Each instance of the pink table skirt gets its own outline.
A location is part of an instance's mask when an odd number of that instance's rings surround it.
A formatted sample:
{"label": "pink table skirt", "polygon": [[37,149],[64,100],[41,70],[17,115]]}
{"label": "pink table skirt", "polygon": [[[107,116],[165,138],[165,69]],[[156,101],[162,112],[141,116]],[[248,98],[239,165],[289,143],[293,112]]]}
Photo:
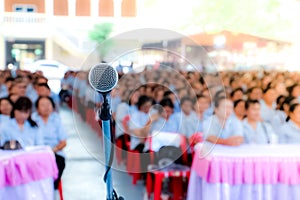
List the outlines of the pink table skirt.
{"label": "pink table skirt", "polygon": [[218,183],[214,184],[205,182],[202,178],[197,175],[195,171],[192,171],[190,176],[188,188],[187,200],[300,200],[300,185],[273,184],[244,184],[230,185],[226,183]]}
{"label": "pink table skirt", "polygon": [[44,179],[49,178],[56,179],[58,174],[58,170],[56,164],[55,157],[53,153],[49,147],[36,147],[29,150],[5,151],[0,150],[0,188],[17,186]]}
{"label": "pink table skirt", "polygon": [[300,146],[294,145],[245,145],[238,147],[230,147],[218,145],[214,146],[206,144],[197,150],[193,161],[192,170],[196,172],[198,176],[206,182],[214,184],[217,183],[227,183],[231,185],[250,184],[282,184],[295,185],[300,184]]}

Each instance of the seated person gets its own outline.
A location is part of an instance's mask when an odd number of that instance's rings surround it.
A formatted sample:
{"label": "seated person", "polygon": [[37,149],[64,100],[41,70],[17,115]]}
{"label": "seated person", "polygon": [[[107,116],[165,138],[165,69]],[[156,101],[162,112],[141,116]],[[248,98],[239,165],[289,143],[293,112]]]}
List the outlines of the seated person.
{"label": "seated person", "polygon": [[276,91],[275,89],[271,87],[267,87],[267,88],[263,90],[263,97],[260,101],[261,109],[261,115],[262,119],[266,122],[271,123],[272,118],[276,113],[276,102],[277,96]]}
{"label": "seated person", "polygon": [[268,123],[264,122],[261,121],[260,110],[260,104],[258,100],[248,100],[245,105],[247,117],[243,120],[243,129],[245,141],[245,143],[252,144],[267,144],[271,142],[272,137],[276,136],[272,128]]}
{"label": "seated person", "polygon": [[10,119],[11,112],[13,108],[13,102],[7,97],[5,98],[1,98],[0,101],[0,124],[4,122],[4,123],[8,120]]}
{"label": "seated person", "polygon": [[244,95],[243,89],[239,87],[239,88],[234,89],[230,94],[231,100],[234,102],[240,99],[243,99],[243,95]]}
{"label": "seated person", "polygon": [[3,146],[5,142],[13,140],[17,140],[21,145],[24,148],[29,146],[42,145],[44,144],[42,134],[41,134],[36,122],[31,119],[31,112],[32,104],[29,98],[25,97],[21,97],[15,102],[11,115],[11,120],[10,120],[6,123],[1,125],[0,129],[1,137],[1,146]]}
{"label": "seated person", "polygon": [[300,142],[300,103],[295,103],[290,106],[290,110],[289,115],[287,119],[287,122],[282,126],[280,130],[279,141],[280,143],[291,144],[299,144]]}
{"label": "seated person", "polygon": [[197,95],[197,101],[195,105],[195,111],[198,117],[199,123],[198,127],[197,132],[203,132],[203,124],[204,120],[208,118],[208,115],[205,114],[208,110],[210,106],[210,102],[209,98],[203,95]]}
{"label": "seated person", "polygon": [[10,95],[11,93],[16,94],[20,96],[26,96],[26,91],[27,87],[26,83],[23,78],[24,77],[19,76],[15,78],[10,87],[8,91]]}
{"label": "seated person", "polygon": [[149,115],[150,111],[151,106],[152,107],[153,103],[153,99],[150,97],[143,95],[141,96],[140,96],[137,103],[138,111],[134,112],[130,117],[129,127],[130,137],[130,149],[132,150],[136,150],[140,152],[144,152],[145,140],[150,132],[150,129],[152,122],[157,120],[159,116],[157,113],[152,116]]}
{"label": "seated person", "polygon": [[187,97],[183,97],[181,100],[181,112],[176,113],[170,117],[170,122],[172,126],[170,131],[173,132],[180,133],[184,135],[188,138],[189,138],[196,132],[197,132],[199,124],[199,119],[196,113],[193,109],[193,101],[191,98]]}
{"label": "seated person", "polygon": [[59,112],[60,101],[58,95],[52,92],[48,84],[46,83],[41,83],[39,84],[38,84],[36,89],[38,97],[41,96],[47,96],[52,98],[55,104],[55,111]]}
{"label": "seated person", "polygon": [[159,103],[160,106],[158,110],[159,116],[160,117],[156,120],[158,121],[153,122],[151,126],[151,131],[172,132],[171,128],[173,123],[170,119],[170,117],[174,112],[174,105],[171,99],[167,98],[163,98]]}
{"label": "seated person", "polygon": [[142,153],[140,156],[141,172],[145,172],[147,171],[147,167],[150,161],[150,155],[142,152],[147,152],[147,149],[145,149],[145,143],[146,139],[151,132],[150,130],[151,126],[152,123],[157,120],[159,116],[158,113],[153,113],[155,114],[150,115],[150,110],[153,104],[153,99],[150,97],[143,95],[141,96],[140,96],[137,103],[138,111],[134,112],[130,117],[129,127],[130,139],[130,149]]}
{"label": "seated person", "polygon": [[[137,90],[133,91],[127,90],[125,92],[124,90],[122,97],[122,101],[118,106],[116,111],[115,122],[115,134],[116,140],[118,140],[122,142],[122,149],[127,150],[128,150],[127,142],[129,141],[129,130],[128,132],[129,127],[129,123],[123,121],[126,117],[128,120],[130,115],[131,115],[138,110],[136,106],[136,104],[138,101],[140,94],[141,93]],[[125,154],[125,150],[121,153]]]}
{"label": "seated person", "polygon": [[234,112],[233,116],[237,118],[238,120],[242,121],[244,119],[245,115],[245,101],[242,99],[238,99],[240,100],[237,100],[233,102],[234,108]]}
{"label": "seated person", "polygon": [[70,78],[71,71],[67,71],[64,75],[64,76],[61,80],[61,89],[59,93],[60,102],[62,103],[64,102],[68,102],[70,100],[71,96],[71,94],[69,90],[71,87],[70,80],[69,76]]}
{"label": "seated person", "polygon": [[257,86],[253,87],[248,90],[248,99],[255,99],[260,101],[262,99],[263,95],[263,93],[262,88],[261,88]]}
{"label": "seated person", "polygon": [[280,104],[279,105],[277,110],[276,111],[275,115],[272,117],[271,124],[273,128],[273,129],[277,135],[281,134],[280,130],[283,125],[285,124],[289,113],[290,105],[291,105],[298,102],[297,98],[296,98],[292,96],[287,96],[289,97],[284,97],[284,99],[282,103]]}
{"label": "seated person", "polygon": [[235,118],[232,117],[233,109],[233,104],[231,100],[223,96],[222,96],[215,99],[215,106],[214,115],[213,115],[203,122],[204,139],[209,142],[215,144],[219,144],[233,146],[239,146],[244,142],[243,131],[242,123]]}
{"label": "seated person", "polygon": [[54,184],[54,188],[57,189],[65,166],[65,154],[61,151],[65,148],[67,136],[61,122],[61,119],[58,113],[55,112],[55,105],[53,100],[50,97],[44,96],[38,98],[36,102],[36,108],[37,112],[33,113],[32,118],[36,121],[43,136],[44,144],[50,146],[55,154],[56,161],[59,172],[58,180],[56,179]]}
{"label": "seated person", "polygon": [[164,98],[168,98],[171,99],[174,106],[174,113],[179,112],[181,111],[180,107],[180,103],[179,102],[176,98],[176,95],[171,91],[166,91],[164,94]]}

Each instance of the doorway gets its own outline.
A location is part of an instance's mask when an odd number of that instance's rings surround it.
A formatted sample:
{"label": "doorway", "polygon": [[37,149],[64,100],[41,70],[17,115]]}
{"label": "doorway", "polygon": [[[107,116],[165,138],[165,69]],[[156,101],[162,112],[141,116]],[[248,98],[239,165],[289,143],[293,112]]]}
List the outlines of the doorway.
{"label": "doorway", "polygon": [[5,46],[6,44],[6,69],[8,65],[8,64],[12,64],[18,69],[24,69],[24,66],[28,65],[32,63],[37,60],[46,58],[45,57],[45,41],[44,41],[14,40],[16,41],[6,41]]}

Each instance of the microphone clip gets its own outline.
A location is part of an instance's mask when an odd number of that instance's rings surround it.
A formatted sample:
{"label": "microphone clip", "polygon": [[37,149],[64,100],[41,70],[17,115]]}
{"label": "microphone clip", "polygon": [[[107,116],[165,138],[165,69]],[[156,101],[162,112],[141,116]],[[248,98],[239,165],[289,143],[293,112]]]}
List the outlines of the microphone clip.
{"label": "microphone clip", "polygon": [[111,112],[110,107],[108,101],[107,94],[109,93],[101,93],[103,97],[104,101],[101,107],[100,118],[101,120],[106,121],[111,119]]}

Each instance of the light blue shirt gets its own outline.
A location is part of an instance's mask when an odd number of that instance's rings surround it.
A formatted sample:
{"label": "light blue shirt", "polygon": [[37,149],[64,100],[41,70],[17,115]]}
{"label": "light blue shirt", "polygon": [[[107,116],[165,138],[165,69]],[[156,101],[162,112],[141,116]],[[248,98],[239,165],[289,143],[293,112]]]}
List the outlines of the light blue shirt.
{"label": "light blue shirt", "polygon": [[[148,113],[143,113],[145,112],[137,111],[139,112],[135,112],[130,116],[129,129],[131,130],[143,128],[146,124],[149,119],[149,117]],[[132,134],[131,133],[130,148],[131,149],[135,149],[137,145],[141,143],[141,138],[137,137]]]}
{"label": "light blue shirt", "polygon": [[121,103],[121,98],[118,96],[114,97],[110,97],[111,103],[110,105],[112,113],[115,113],[119,104]]}
{"label": "light blue shirt", "polygon": [[262,119],[266,122],[271,123],[271,121],[273,117],[276,113],[276,106],[275,102],[272,106],[272,108],[269,108],[266,104],[264,100],[260,100],[261,110],[260,108],[261,114]]}
{"label": "light blue shirt", "polygon": [[174,123],[171,118],[172,114],[168,120],[165,120],[167,119],[161,117],[156,121],[152,123],[151,128],[150,127],[151,132],[155,131],[162,132],[174,132],[172,126],[173,128],[173,123]]}
{"label": "light blue shirt", "polygon": [[[32,119],[36,121],[38,125],[42,135],[43,136],[44,144],[49,146],[52,148],[59,144],[60,142],[67,139],[67,135],[65,130],[62,125],[60,115],[55,112],[51,113],[50,115],[47,123],[45,123],[39,115],[36,112],[32,114]],[[57,154],[64,156],[64,154],[62,151],[58,151]]]}
{"label": "light blue shirt", "polygon": [[69,82],[68,78],[62,78],[61,81],[61,89],[65,90],[65,88],[69,89]]}
{"label": "light blue shirt", "polygon": [[97,103],[103,103],[104,102],[104,98],[103,98],[102,94],[101,94],[97,92],[96,92],[94,96],[94,101],[95,105]]}
{"label": "light blue shirt", "polygon": [[280,143],[289,144],[299,144],[300,142],[300,128],[296,126],[296,124],[290,120],[282,126],[280,130],[279,141]]}
{"label": "light blue shirt", "polygon": [[60,101],[59,96],[55,93],[51,91],[50,97],[51,97],[55,104],[55,109],[58,113],[60,109]]}
{"label": "light blue shirt", "polygon": [[80,80],[77,75],[75,78],[74,76],[73,88],[74,90],[79,89],[79,84]]}
{"label": "light blue shirt", "polygon": [[32,88],[32,90],[27,90],[26,95],[32,102],[33,104],[33,109],[35,109],[35,105],[34,105],[37,99],[38,99],[38,95],[35,89]]}
{"label": "light blue shirt", "polygon": [[79,84],[78,88],[79,90],[78,97],[80,98],[84,98],[85,96],[87,85],[87,84],[86,80],[79,80],[78,84]]}
{"label": "light blue shirt", "polygon": [[176,113],[181,111],[180,103],[177,99],[174,104],[174,113]]}
{"label": "light blue shirt", "polygon": [[197,133],[199,126],[199,122],[200,124],[197,114],[193,111],[188,115],[187,115],[183,112],[176,113],[172,115],[171,115],[169,120],[171,132],[180,133],[184,135],[188,138],[192,136],[196,131]]}
{"label": "light blue shirt", "polygon": [[132,114],[138,111],[138,110],[136,106],[132,105],[131,106],[124,102],[123,102],[119,104],[116,111],[116,128],[115,126],[116,132],[116,138],[117,138],[124,134],[124,128],[122,122],[125,116],[130,115],[134,115]]}
{"label": "light blue shirt", "polygon": [[[11,120],[10,116],[5,115],[1,114],[0,115],[0,125],[3,124],[4,124],[10,121]],[[1,136],[1,132],[0,134]]]}
{"label": "light blue shirt", "polygon": [[247,117],[246,119],[244,119],[242,123],[243,123],[244,142],[244,143],[253,144],[267,144],[271,142],[271,135],[273,135],[275,134],[272,128],[268,123],[262,122],[258,122],[256,123],[256,127],[255,131],[253,128],[248,122]]}
{"label": "light blue shirt", "polygon": [[286,123],[286,120],[287,116],[285,112],[280,110],[276,110],[275,114],[272,119],[271,122],[272,127],[274,131],[277,135],[280,135],[281,132],[280,131],[281,127]]}
{"label": "light blue shirt", "polygon": [[14,118],[5,123],[6,124],[1,124],[0,128],[1,142],[1,146],[3,146],[6,141],[15,140],[19,141],[19,142],[23,148],[30,146],[43,145],[44,145],[43,138],[39,128],[37,127],[32,127],[28,121],[25,121],[24,125],[23,130],[20,129],[15,119]]}
{"label": "light blue shirt", "polygon": [[116,118],[115,120],[116,124],[115,128],[116,132],[116,138],[117,138],[124,134],[124,130],[122,122],[125,116],[128,115],[129,111],[129,105],[127,103],[123,102],[119,104],[116,111]]}
{"label": "light blue shirt", "polygon": [[35,90],[32,84],[30,83],[31,84],[27,85],[26,90],[26,96],[30,94],[31,92],[35,91]]}
{"label": "light blue shirt", "polygon": [[243,136],[243,127],[242,122],[232,117],[229,117],[225,123],[224,121],[224,126],[222,128],[222,124],[223,122],[220,122],[218,118],[214,115],[213,115],[207,119],[203,122],[203,128],[204,138],[206,138],[211,135],[213,135],[218,137],[224,139],[228,138],[232,136]]}
{"label": "light blue shirt", "polygon": [[206,119],[212,116],[214,112],[214,106],[212,103],[209,108],[206,110],[205,109],[204,115],[205,120]]}
{"label": "light blue shirt", "polygon": [[73,76],[69,76],[67,79],[67,84],[72,87],[68,87],[70,88],[68,90],[71,94],[74,86],[75,78]]}
{"label": "light blue shirt", "polygon": [[0,88],[0,98],[3,98],[8,96],[9,95],[8,92],[7,88],[5,84],[2,84]]}
{"label": "light blue shirt", "polygon": [[205,111],[201,120],[198,115],[198,120],[199,120],[197,132],[202,132],[203,134],[203,124],[205,120],[209,118],[209,116],[205,114],[207,112]]}
{"label": "light blue shirt", "polygon": [[85,92],[87,85],[86,80],[79,79],[78,77],[75,77],[74,84],[73,83],[73,88],[74,90],[78,90],[77,97],[82,98],[85,96]]}

